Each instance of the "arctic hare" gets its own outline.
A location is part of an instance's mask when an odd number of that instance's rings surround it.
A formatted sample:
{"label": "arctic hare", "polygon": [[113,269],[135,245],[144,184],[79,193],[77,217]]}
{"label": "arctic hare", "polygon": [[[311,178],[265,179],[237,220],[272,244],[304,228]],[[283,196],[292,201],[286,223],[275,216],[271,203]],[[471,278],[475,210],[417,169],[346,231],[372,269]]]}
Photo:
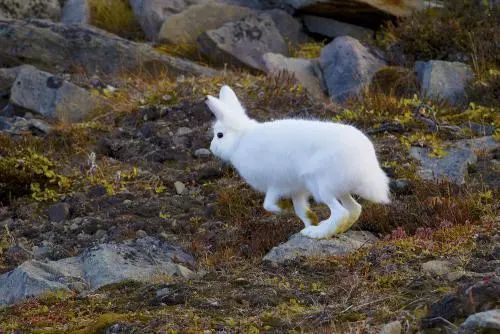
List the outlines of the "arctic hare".
{"label": "arctic hare", "polygon": [[[243,178],[256,190],[265,193],[264,207],[268,212],[278,213],[282,210],[278,204],[280,199],[291,198],[295,212],[306,226],[300,233],[311,238],[327,238],[346,231],[357,221],[361,212],[361,207],[350,194],[356,194],[368,200],[379,203],[389,203],[388,178],[380,167],[371,141],[360,131],[352,126],[328,122],[293,119],[279,120],[261,123],[249,118],[234,92],[227,85],[220,90],[219,98],[207,96],[206,103],[217,119],[213,127],[214,135],[210,148],[214,155],[232,164]],[[331,216],[317,226],[313,225],[313,215],[309,207],[309,199],[312,195],[315,201],[326,204],[331,209]]]}

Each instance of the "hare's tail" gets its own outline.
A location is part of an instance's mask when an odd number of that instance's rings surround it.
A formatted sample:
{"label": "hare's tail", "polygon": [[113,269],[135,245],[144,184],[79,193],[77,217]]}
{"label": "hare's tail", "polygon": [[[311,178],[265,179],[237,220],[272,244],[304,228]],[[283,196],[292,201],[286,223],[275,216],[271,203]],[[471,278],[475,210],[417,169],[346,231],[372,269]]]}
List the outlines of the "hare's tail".
{"label": "hare's tail", "polygon": [[391,203],[389,196],[389,180],[383,170],[379,167],[374,170],[370,172],[367,176],[365,180],[356,193],[360,196],[368,200],[376,203],[387,204]]}

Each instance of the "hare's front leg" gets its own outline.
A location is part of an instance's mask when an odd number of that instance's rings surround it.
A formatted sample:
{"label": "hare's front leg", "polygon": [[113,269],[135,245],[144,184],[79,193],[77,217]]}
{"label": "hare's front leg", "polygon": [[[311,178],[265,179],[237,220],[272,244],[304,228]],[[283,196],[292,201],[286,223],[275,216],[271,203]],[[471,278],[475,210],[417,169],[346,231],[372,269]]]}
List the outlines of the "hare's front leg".
{"label": "hare's front leg", "polygon": [[323,221],[317,226],[309,226],[300,231],[300,233],[311,238],[321,239],[324,238],[329,238],[335,234],[339,234],[344,229],[347,224],[349,220],[349,212],[342,206],[338,200],[332,199],[327,204],[331,210],[331,214],[328,219]]}
{"label": "hare's front leg", "polygon": [[278,202],[279,201],[281,197],[280,193],[273,189],[269,189],[266,193],[263,206],[266,211],[277,214],[281,212],[281,208],[279,207]]}
{"label": "hare's front leg", "polygon": [[302,220],[306,227],[313,225],[318,225],[318,219],[314,212],[310,209],[309,202],[309,193],[300,193],[292,197],[293,204],[296,215]]}

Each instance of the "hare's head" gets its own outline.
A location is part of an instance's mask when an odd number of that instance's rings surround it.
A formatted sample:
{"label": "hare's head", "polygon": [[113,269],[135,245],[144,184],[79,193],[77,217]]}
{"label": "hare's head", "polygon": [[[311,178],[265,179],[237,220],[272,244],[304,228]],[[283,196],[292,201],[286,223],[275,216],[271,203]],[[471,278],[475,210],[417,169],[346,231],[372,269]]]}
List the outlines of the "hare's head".
{"label": "hare's head", "polygon": [[246,114],[244,109],[232,89],[227,86],[223,86],[220,91],[219,98],[211,96],[207,96],[206,103],[217,119],[213,127],[214,135],[210,147],[210,149],[214,155],[224,160],[229,161],[242,136],[255,121],[250,119]]}

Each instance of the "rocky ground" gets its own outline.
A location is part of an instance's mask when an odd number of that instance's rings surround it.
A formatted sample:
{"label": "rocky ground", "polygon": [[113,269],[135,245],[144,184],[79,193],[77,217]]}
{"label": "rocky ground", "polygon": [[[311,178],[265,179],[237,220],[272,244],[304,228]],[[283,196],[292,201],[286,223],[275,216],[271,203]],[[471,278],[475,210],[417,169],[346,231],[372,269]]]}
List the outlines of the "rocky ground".
{"label": "rocky ground", "polygon": [[[464,333],[499,331],[500,269],[498,209],[499,179],[499,88],[498,29],[500,18],[495,2],[431,3],[380,1],[330,1],[327,5],[311,1],[186,1],[110,1],[103,8],[94,1],[22,1],[0,0],[0,269],[0,333]],[[313,240],[296,234],[303,225],[290,211],[275,216],[262,209],[263,196],[250,189],[230,166],[222,164],[209,151],[213,118],[203,102],[207,94],[215,95],[224,83],[233,87],[252,117],[260,121],[282,118],[309,118],[355,124],[372,138],[384,169],[391,179],[392,204],[385,206],[363,202],[363,214],[351,231],[328,240]],[[318,204],[313,208],[321,218],[329,214],[326,208]],[[442,35],[453,28],[451,38]]]}

